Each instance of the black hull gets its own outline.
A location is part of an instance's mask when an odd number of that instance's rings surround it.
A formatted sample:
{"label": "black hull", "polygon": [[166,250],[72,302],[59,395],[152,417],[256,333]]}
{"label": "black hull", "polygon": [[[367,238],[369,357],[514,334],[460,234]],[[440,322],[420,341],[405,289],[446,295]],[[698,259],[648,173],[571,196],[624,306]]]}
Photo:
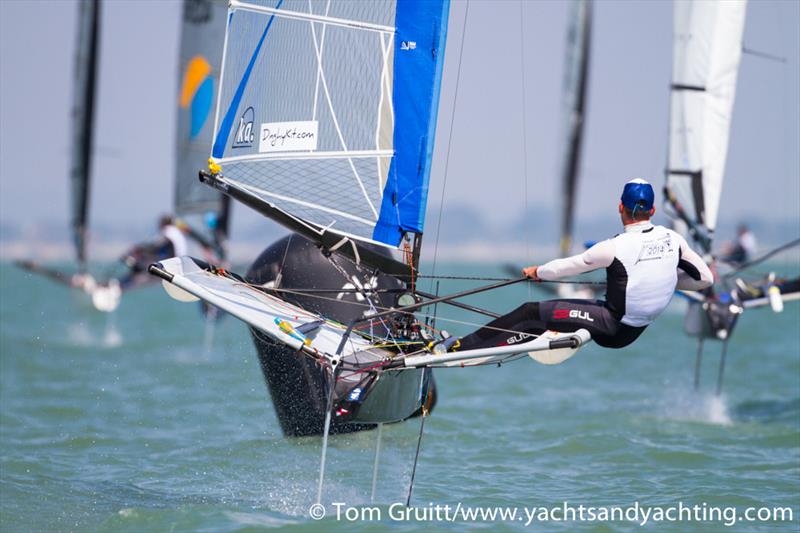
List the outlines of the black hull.
{"label": "black hull", "polygon": [[[327,402],[326,372],[312,359],[296,353],[285,345],[273,341],[258,331],[251,328],[251,333],[258,355],[259,363],[284,435],[292,437],[318,435],[323,433]],[[416,369],[386,372],[367,386],[339,381],[336,388],[337,401],[334,406],[330,432],[337,434],[373,429],[377,422],[397,422],[420,414],[422,398],[427,396],[430,410],[435,403],[436,391],[432,373]],[[249,281],[260,284],[278,281],[280,287],[300,289],[323,288],[341,288],[347,280],[310,241],[295,235],[280,240],[263,252],[250,269],[247,276]],[[364,306],[356,304],[355,296],[351,293],[334,302],[330,299],[315,299],[308,296],[295,296],[295,303],[307,309],[318,311],[344,324],[359,316]],[[399,286],[399,281],[379,273],[374,285],[381,288],[393,288]],[[339,259],[336,263],[350,275],[363,279],[363,274],[349,261]],[[358,402],[348,401],[349,392],[359,386],[365,389]],[[387,301],[381,301],[379,305],[392,305]],[[385,294],[380,298],[395,298]]]}

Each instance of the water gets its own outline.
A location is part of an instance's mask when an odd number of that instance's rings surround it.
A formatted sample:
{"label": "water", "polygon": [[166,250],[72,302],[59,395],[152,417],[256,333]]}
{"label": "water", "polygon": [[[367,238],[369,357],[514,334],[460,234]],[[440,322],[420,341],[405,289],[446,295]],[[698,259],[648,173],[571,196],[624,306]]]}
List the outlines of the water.
{"label": "water", "polygon": [[[315,500],[321,438],[283,439],[245,327],[228,316],[211,335],[195,304],[175,303],[157,287],[128,294],[112,318],[91,311],[65,289],[4,264],[0,266],[0,526],[3,531],[188,531],[202,531],[426,529],[432,525],[456,530],[468,526],[514,530],[575,530],[578,524],[552,522],[524,527],[523,522],[394,523],[386,517],[390,503],[405,501],[420,421],[384,426],[376,498],[385,519],[380,523],[336,521],[331,502],[363,507],[369,505],[376,432],[331,437],[323,500],[330,515],[322,522],[311,521],[306,511]],[[430,504],[474,506],[631,505],[691,505],[792,507],[794,522],[741,523],[730,529],[718,523],[650,523],[646,527],[669,531],[798,531],[800,510],[800,304],[787,304],[783,314],[749,310],[740,322],[730,349],[723,397],[713,397],[720,344],[707,343],[701,395],[691,392],[695,343],[681,334],[682,308],[678,302],[631,347],[616,352],[590,346],[559,367],[544,367],[526,359],[501,367],[437,371],[440,401],[426,425],[412,503],[425,508]],[[507,310],[528,297],[528,289],[519,286],[465,300],[497,310]],[[586,524],[591,531],[626,531],[639,528],[629,521]],[[460,273],[502,275],[501,271],[460,265]],[[440,306],[439,313],[464,322],[475,318]],[[463,334],[469,326],[440,321],[438,325]],[[466,286],[452,282],[441,286],[442,293]]]}

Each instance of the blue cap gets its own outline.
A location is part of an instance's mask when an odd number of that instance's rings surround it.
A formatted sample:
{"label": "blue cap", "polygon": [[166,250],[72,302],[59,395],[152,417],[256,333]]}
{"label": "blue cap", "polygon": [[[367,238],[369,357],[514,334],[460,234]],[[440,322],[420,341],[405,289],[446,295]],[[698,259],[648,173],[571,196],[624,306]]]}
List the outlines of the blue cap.
{"label": "blue cap", "polygon": [[625,184],[621,198],[621,201],[626,208],[630,210],[640,210],[649,211],[653,208],[654,200],[654,191],[651,185],[644,180],[636,178]]}
{"label": "blue cap", "polygon": [[205,213],[204,217],[204,221],[207,227],[212,230],[217,228],[218,222],[218,218],[215,212],[210,211]]}

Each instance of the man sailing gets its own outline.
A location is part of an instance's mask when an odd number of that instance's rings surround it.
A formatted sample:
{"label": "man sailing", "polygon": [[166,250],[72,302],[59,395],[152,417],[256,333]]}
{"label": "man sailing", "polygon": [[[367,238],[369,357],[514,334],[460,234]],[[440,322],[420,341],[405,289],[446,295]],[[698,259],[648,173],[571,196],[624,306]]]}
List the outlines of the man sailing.
{"label": "man sailing", "polygon": [[129,268],[129,272],[118,282],[122,289],[129,289],[139,284],[150,281],[150,277],[145,275],[148,266],[153,262],[171,257],[187,255],[188,251],[187,241],[182,231],[170,215],[162,215],[159,220],[159,236],[155,240],[139,244],[130,249],[120,260]]}
{"label": "man sailing", "polygon": [[547,330],[565,332],[587,329],[597,344],[607,348],[621,348],[633,343],[667,306],[676,289],[701,290],[713,284],[713,274],[699,256],[690,249],[685,239],[674,231],[651,223],[650,219],[655,212],[653,187],[644,180],[635,179],[625,184],[618,208],[625,231],[612,238],[599,242],[581,254],[551,261],[541,266],[531,266],[523,269],[523,274],[534,280],[552,281],[605,268],[607,288],[605,300],[560,299],[525,303],[510,313],[494,320],[482,328],[460,339],[448,338],[435,347],[435,351],[454,350],[461,351],[520,343]]}

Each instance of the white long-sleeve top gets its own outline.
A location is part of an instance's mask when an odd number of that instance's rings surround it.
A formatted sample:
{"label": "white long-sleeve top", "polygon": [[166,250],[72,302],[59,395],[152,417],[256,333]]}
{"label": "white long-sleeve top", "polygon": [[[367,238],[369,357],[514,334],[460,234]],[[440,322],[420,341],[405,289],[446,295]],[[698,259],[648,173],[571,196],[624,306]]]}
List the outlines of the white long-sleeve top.
{"label": "white long-sleeve top", "polygon": [[606,305],[626,324],[633,326],[644,326],[653,321],[666,307],[676,289],[689,290],[700,290],[713,284],[713,277],[709,268],[691,248],[683,237],[672,230],[645,221],[626,225],[624,233],[598,243],[581,254],[551,261],[539,267],[537,274],[542,280],[555,280],[584,273],[602,268],[606,269],[607,284]]}

